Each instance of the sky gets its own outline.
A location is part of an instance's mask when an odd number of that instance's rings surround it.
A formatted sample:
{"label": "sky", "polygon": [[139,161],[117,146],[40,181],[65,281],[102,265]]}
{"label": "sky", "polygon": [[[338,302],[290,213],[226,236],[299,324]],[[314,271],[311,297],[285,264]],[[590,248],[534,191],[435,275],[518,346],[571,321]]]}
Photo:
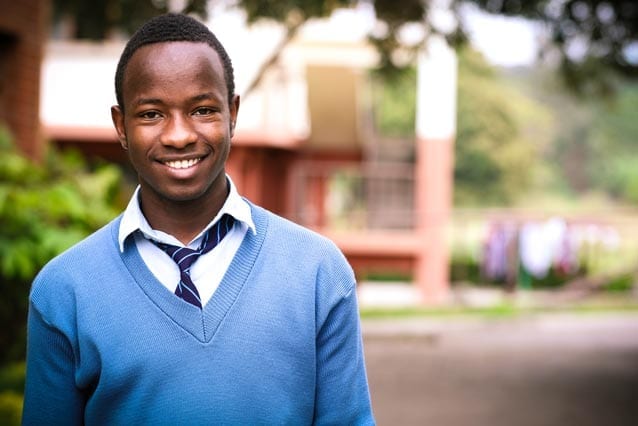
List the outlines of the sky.
{"label": "sky", "polygon": [[[539,27],[524,19],[488,14],[471,5],[463,8],[471,42],[478,50],[482,52],[490,63],[499,66],[528,66],[533,64],[538,54]],[[321,39],[350,39],[365,38],[366,34],[373,28],[374,13],[370,6],[364,3],[352,9],[336,10],[330,18],[322,23],[312,22],[307,23],[305,33],[321,34]],[[212,15],[221,12],[217,19],[211,19],[214,28],[221,29],[220,34],[233,33],[235,28],[242,23],[241,13],[230,13],[227,8],[222,7],[218,10],[212,9]],[[451,19],[444,10],[434,10],[442,20],[447,21]],[[420,26],[415,25],[411,29],[417,33],[414,38],[420,38],[419,30]],[[233,43],[231,39],[226,41]]]}
{"label": "sky", "polygon": [[475,10],[468,12],[467,24],[471,41],[475,48],[482,52],[490,63],[500,66],[528,66],[534,63],[538,53],[539,28],[528,21],[522,19],[492,15]]}

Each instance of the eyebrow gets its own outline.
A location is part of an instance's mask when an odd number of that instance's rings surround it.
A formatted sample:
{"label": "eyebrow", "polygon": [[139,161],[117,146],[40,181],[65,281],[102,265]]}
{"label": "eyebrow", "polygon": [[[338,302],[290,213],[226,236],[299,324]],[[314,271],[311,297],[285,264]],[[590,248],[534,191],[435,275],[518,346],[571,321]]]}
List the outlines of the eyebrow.
{"label": "eyebrow", "polygon": [[[219,96],[216,96],[214,92],[205,92],[194,96],[189,100],[192,102],[196,102],[206,100],[217,100]],[[150,104],[153,105],[160,105],[165,103],[161,99],[157,98],[139,98],[135,103],[137,106]]]}
{"label": "eyebrow", "polygon": [[136,106],[151,104],[155,105],[158,104],[163,104],[162,100],[158,98],[139,98],[135,103]]}
{"label": "eyebrow", "polygon": [[196,101],[209,100],[218,100],[218,96],[213,92],[206,92],[195,96],[191,98],[191,101],[198,102]]}

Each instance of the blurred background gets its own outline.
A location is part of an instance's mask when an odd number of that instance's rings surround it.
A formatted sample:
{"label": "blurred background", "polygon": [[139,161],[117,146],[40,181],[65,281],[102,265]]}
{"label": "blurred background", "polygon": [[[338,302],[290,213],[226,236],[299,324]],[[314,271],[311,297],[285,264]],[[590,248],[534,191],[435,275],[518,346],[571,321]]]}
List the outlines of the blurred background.
{"label": "blurred background", "polygon": [[0,2],[0,290],[0,423],[19,424],[24,376],[25,323],[30,282],[47,261],[122,212],[137,182],[112,128],[109,107],[116,103],[113,82],[116,64],[128,36],[148,18],[168,11],[188,13],[208,24],[233,59],[241,110],[227,170],[243,195],[264,207],[334,239],[356,271],[372,397],[379,424],[559,425],[564,423],[629,425],[638,423],[638,208],[638,150],[638,5],[635,1],[561,0],[298,0],[144,0],[29,0]]}

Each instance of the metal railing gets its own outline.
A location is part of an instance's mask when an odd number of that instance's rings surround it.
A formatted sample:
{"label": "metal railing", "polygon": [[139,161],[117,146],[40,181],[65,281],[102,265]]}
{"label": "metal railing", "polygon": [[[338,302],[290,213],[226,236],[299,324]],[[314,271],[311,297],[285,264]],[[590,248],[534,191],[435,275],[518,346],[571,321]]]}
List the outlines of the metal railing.
{"label": "metal railing", "polygon": [[295,171],[293,178],[293,220],[304,225],[316,228],[356,230],[386,229],[411,229],[414,225],[414,168],[412,163],[364,163],[307,161]]}

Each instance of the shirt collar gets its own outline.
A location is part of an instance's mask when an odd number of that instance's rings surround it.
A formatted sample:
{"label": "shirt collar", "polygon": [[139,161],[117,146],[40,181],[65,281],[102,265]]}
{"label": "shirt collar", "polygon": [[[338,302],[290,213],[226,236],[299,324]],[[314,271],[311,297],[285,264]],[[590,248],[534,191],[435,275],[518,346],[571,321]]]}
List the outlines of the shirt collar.
{"label": "shirt collar", "polygon": [[[138,230],[146,237],[167,244],[183,246],[174,236],[152,228],[141,211],[139,200],[140,185],[137,186],[123,214],[119,229],[118,239],[120,250],[124,252],[124,243],[127,237]],[[195,243],[200,239],[204,232],[221,218],[223,214],[228,214],[232,216],[239,222],[256,234],[256,228],[252,218],[251,209],[248,203],[239,194],[231,178],[227,175],[227,180],[229,184],[229,194],[221,209],[215,217],[193,240],[191,244]]]}

